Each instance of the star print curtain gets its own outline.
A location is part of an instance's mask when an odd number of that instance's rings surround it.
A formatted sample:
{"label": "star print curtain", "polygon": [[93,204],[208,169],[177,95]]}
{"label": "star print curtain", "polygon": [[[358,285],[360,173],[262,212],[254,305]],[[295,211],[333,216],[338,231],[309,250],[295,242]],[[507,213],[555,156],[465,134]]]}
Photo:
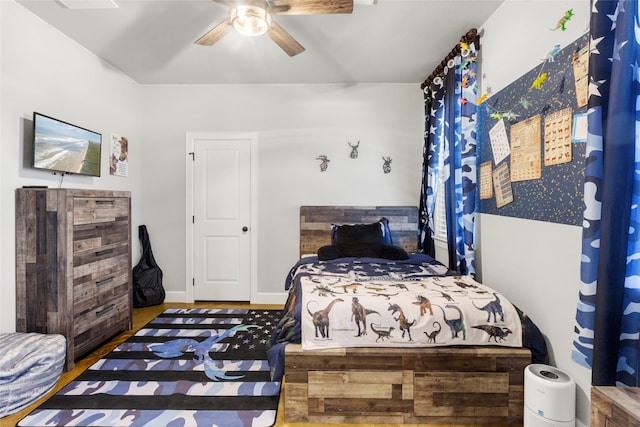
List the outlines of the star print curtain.
{"label": "star print curtain", "polygon": [[592,385],[618,385],[639,386],[640,278],[640,139],[635,136],[640,130],[640,84],[639,80],[640,48],[640,32],[633,31],[640,22],[637,0],[593,0],[591,14],[589,73],[590,77],[587,145],[584,192],[585,204],[583,232],[580,291],[576,319],[576,335],[574,341],[573,359],[584,366],[592,368]]}
{"label": "star print curtain", "polygon": [[435,249],[433,237],[435,232],[433,222],[438,185],[438,170],[440,159],[439,141],[444,140],[443,130],[444,126],[436,128],[435,124],[441,122],[441,118],[444,112],[443,103],[444,92],[442,84],[434,85],[424,88],[425,124],[423,154],[422,185],[421,192],[419,217],[420,229],[419,250],[435,258]]}
{"label": "star print curtain", "polygon": [[419,249],[433,256],[433,221],[439,174],[443,174],[446,208],[447,237],[449,256],[449,267],[461,274],[475,274],[474,245],[476,179],[476,131],[475,120],[477,109],[475,103],[477,95],[475,50],[471,44],[471,52],[465,57],[459,56],[449,61],[448,70],[444,78],[434,78],[434,84],[425,89],[425,136],[423,170],[423,182],[420,206],[421,236]]}

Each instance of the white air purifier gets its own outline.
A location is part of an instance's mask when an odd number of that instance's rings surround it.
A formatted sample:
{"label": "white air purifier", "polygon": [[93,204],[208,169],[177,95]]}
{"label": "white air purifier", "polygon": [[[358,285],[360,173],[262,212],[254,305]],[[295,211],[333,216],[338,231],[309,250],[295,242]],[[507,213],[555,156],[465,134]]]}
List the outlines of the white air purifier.
{"label": "white air purifier", "polygon": [[575,382],[569,375],[554,367],[542,364],[531,364],[525,368],[524,383],[524,427],[575,427],[575,399],[576,389]]}

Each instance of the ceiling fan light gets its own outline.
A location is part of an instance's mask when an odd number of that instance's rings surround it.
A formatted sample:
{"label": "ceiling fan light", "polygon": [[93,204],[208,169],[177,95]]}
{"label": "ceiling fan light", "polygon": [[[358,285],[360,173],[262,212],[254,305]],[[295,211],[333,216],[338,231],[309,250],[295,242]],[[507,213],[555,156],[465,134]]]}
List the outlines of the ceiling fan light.
{"label": "ceiling fan light", "polygon": [[260,7],[249,5],[240,5],[231,10],[231,18],[233,26],[240,34],[247,36],[257,36],[265,34],[269,28],[271,19],[270,16],[266,10]]}

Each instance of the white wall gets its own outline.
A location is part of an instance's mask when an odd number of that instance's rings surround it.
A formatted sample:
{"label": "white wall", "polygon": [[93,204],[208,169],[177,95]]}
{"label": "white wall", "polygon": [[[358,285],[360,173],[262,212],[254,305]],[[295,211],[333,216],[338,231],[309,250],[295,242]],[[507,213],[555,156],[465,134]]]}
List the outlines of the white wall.
{"label": "white wall", "polygon": [[[136,228],[143,223],[148,226],[155,255],[165,274],[164,283],[169,300],[184,300],[186,293],[186,206],[185,193],[186,133],[192,131],[221,132],[259,132],[257,201],[258,222],[252,229],[258,233],[258,294],[251,299],[255,302],[284,302],[283,282],[286,273],[298,256],[298,205],[305,204],[390,204],[416,205],[418,201],[422,148],[422,96],[419,85],[142,86],[115,70],[11,0],[2,0],[1,105],[2,145],[0,149],[2,189],[0,194],[1,236],[0,288],[3,296],[0,302],[0,331],[15,330],[15,305],[14,190],[22,185],[45,185],[57,188],[59,176],[31,169],[24,157],[23,145],[29,143],[30,121],[33,111],[38,111],[102,133],[105,146],[102,158],[102,178],[65,176],[63,187],[131,190],[133,199],[133,262],[140,256]],[[129,178],[111,177],[107,173],[108,144],[111,132],[127,136],[130,142]],[[350,160],[347,141],[361,140],[359,160]],[[329,170],[321,174],[316,156],[326,153],[331,159]],[[392,173],[382,173],[382,156],[392,156]]]}
{"label": "white wall", "polygon": [[[24,185],[58,186],[58,177],[25,167],[23,146],[32,111],[40,111],[103,133],[107,141],[112,131],[130,138],[130,176],[126,178],[104,175],[100,178],[65,177],[64,187],[132,190],[133,201],[134,261],[138,258],[137,224],[148,224],[156,259],[165,271],[165,286],[170,296],[179,299],[185,295],[186,236],[185,181],[186,132],[258,132],[258,255],[259,299],[280,295],[285,273],[298,256],[298,205],[303,204],[417,204],[422,151],[422,95],[418,85],[234,86],[139,86],[10,0],[0,0],[0,305],[0,332],[15,330],[14,189]],[[483,281],[499,289],[529,314],[547,336],[554,364],[570,373],[579,382],[578,409],[579,423],[588,424],[590,373],[569,360],[577,296],[581,230],[576,227],[481,214],[478,223],[479,238],[478,261]],[[483,85],[497,92],[539,63],[556,43],[567,45],[588,30],[589,1],[509,0],[484,24],[481,54]],[[566,32],[549,31],[569,7],[575,12]],[[361,140],[359,160],[349,160],[347,141]],[[328,171],[320,174],[316,155],[326,154],[332,159]],[[381,155],[393,157],[392,174],[381,174]],[[108,170],[106,151],[102,160],[103,171]]]}
{"label": "white wall", "polygon": [[[479,243],[477,255],[482,281],[498,289],[530,316],[546,336],[551,356],[551,363],[571,375],[577,381],[577,421],[583,425],[589,425],[589,400],[591,372],[571,361],[571,354],[575,314],[578,298],[581,239],[581,227],[518,219],[484,214],[478,219]],[[490,86],[492,93],[496,93],[540,63],[556,43],[564,47],[588,31],[590,9],[588,0],[568,1],[532,0],[507,0],[483,25],[484,34],[481,40],[481,60],[483,94]],[[575,15],[567,24],[566,31],[550,31],[567,10],[572,8]]]}
{"label": "white wall", "polygon": [[[187,215],[185,205],[185,136],[187,132],[258,132],[258,166],[257,211],[258,223],[252,225],[252,232],[258,233],[257,261],[258,295],[252,295],[252,302],[284,303],[284,277],[298,257],[298,209],[301,204],[392,205],[418,205],[422,161],[423,105],[421,88],[417,85],[290,85],[144,86],[144,139],[150,142],[143,161],[144,171],[142,201],[145,209],[155,214],[146,216],[157,261],[163,268],[168,299],[185,300],[185,255]],[[321,173],[316,157],[323,153],[331,159],[327,172]],[[354,143],[360,139],[358,160],[350,159],[348,141]],[[392,173],[383,174],[381,156],[392,156]]]}
{"label": "white wall", "polygon": [[[102,177],[96,178],[66,175],[62,184],[63,188],[82,188],[127,190],[132,192],[132,223],[135,231],[140,221],[141,141],[140,105],[141,88],[126,76],[115,70],[11,0],[0,0],[0,184],[0,318],[0,332],[15,332],[15,189],[25,185],[59,186],[59,175],[31,169],[24,149],[30,145],[32,113],[36,111],[100,132],[103,136]],[[129,178],[109,176],[108,159],[111,133],[116,133],[129,138]],[[135,232],[133,252],[137,257],[139,246]]]}

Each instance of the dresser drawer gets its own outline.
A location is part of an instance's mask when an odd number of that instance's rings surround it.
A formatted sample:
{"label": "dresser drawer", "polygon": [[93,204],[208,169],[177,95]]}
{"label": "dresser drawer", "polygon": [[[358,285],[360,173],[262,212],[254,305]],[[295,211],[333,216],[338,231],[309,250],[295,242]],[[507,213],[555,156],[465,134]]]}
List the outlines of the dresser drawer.
{"label": "dresser drawer", "polygon": [[74,278],[90,274],[94,274],[102,270],[108,270],[115,267],[128,268],[130,263],[129,256],[129,245],[125,242],[113,244],[98,248],[80,252],[74,252],[73,256],[74,272]]}
{"label": "dresser drawer", "polygon": [[129,269],[118,266],[111,269],[102,270],[93,274],[88,274],[74,279],[73,304],[74,314],[79,314],[99,305],[101,305],[116,297],[123,295],[128,294],[130,286],[129,279]]}
{"label": "dresser drawer", "polygon": [[120,219],[127,219],[129,216],[129,199],[121,197],[91,197],[89,198],[75,197],[73,204],[73,225],[88,224],[106,222],[113,222]]}
{"label": "dresser drawer", "polygon": [[73,252],[80,252],[100,248],[106,245],[110,245],[123,242],[128,242],[130,225],[127,219],[120,219],[112,221],[77,225],[73,227]]}
{"label": "dresser drawer", "polygon": [[84,312],[74,315],[74,346],[76,358],[92,349],[120,331],[128,329],[129,325],[129,306],[130,308],[129,293],[116,297],[104,303]]}

